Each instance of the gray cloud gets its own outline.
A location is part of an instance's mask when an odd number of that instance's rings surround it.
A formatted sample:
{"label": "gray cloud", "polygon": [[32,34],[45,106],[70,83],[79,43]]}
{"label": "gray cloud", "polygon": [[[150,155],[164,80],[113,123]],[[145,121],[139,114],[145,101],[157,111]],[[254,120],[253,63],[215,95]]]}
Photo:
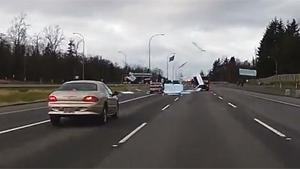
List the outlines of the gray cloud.
{"label": "gray cloud", "polygon": [[[172,52],[177,52],[176,61],[177,65],[188,60],[188,65],[183,69],[183,73],[188,76],[194,73],[198,73],[202,70],[207,71],[211,66],[214,59],[225,56],[235,56],[244,59],[251,59],[254,54],[254,50],[258,45],[267,24],[275,17],[281,18],[285,20],[295,18],[299,20],[298,8],[300,7],[300,1],[296,0],[255,0],[251,1],[245,0],[9,0],[0,0],[1,4],[0,9],[0,18],[2,22],[0,26],[0,32],[5,32],[9,25],[11,19],[20,12],[24,12],[28,14],[28,21],[31,25],[31,34],[41,31],[44,26],[54,24],[59,24],[64,30],[67,37],[73,37],[72,32],[81,32],[86,36],[88,53],[103,55],[103,57],[114,61],[123,64],[123,57],[116,51],[121,50],[128,54],[128,64],[139,64],[143,66],[147,66],[147,45],[149,37],[155,33],[166,33],[165,37],[157,37],[153,40],[152,47],[152,65],[165,70],[166,64],[166,57]],[[192,45],[193,40],[201,46],[209,51],[203,54]]]}

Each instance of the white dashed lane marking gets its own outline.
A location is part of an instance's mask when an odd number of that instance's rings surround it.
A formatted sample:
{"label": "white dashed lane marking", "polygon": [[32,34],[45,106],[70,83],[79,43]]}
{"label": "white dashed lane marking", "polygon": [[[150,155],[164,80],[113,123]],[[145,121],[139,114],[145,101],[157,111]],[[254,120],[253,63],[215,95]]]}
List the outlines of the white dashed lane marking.
{"label": "white dashed lane marking", "polygon": [[229,103],[227,104],[234,108],[237,108],[237,106],[231,103]]}
{"label": "white dashed lane marking", "polygon": [[170,107],[169,103],[167,106],[166,104],[166,106],[162,108],[162,112],[163,111]]}
{"label": "white dashed lane marking", "polygon": [[124,143],[129,139],[140,130],[145,126],[147,125],[147,123],[143,123],[134,130],[122,139],[117,143],[122,144]]}
{"label": "white dashed lane marking", "polygon": [[[265,123],[260,120],[255,118],[254,120],[258,123],[271,131],[277,135],[281,137],[286,138],[286,135],[281,132],[277,130]],[[288,138],[289,141],[291,138]]]}

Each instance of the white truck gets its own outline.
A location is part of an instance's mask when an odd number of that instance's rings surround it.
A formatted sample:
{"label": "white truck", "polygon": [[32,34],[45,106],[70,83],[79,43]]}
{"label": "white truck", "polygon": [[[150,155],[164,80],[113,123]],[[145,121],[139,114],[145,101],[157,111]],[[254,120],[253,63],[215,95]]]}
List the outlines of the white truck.
{"label": "white truck", "polygon": [[182,84],[178,81],[172,81],[174,82],[168,81],[170,82],[166,82],[164,85],[164,94],[171,95],[181,95],[181,94],[183,91],[183,84]]}

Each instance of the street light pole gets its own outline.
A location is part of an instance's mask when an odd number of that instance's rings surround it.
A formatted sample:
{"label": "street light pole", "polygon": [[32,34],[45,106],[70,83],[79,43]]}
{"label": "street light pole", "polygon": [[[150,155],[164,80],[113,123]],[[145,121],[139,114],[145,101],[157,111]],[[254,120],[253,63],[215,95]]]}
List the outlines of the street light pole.
{"label": "street light pole", "polygon": [[163,36],[166,34],[155,34],[151,36],[149,40],[148,46],[149,54],[149,69],[148,67],[150,73],[151,69],[151,42],[154,37],[159,36]]}
{"label": "street light pole", "polygon": [[278,75],[278,63],[276,59],[274,59],[275,61],[275,67],[276,71],[275,69],[276,73],[275,71],[276,75]]}
{"label": "street light pole", "polygon": [[167,58],[167,80],[169,80],[169,75],[168,77],[169,74],[168,69],[169,65],[168,67],[169,63],[169,55]]}
{"label": "street light pole", "polygon": [[[168,67],[169,69],[170,56],[168,56],[167,59],[167,81],[169,78],[169,74]],[[176,53],[171,53],[171,58],[173,55],[174,57]]]}
{"label": "street light pole", "polygon": [[175,78],[177,78],[177,76],[178,72],[177,74],[178,70],[179,70],[187,64],[189,62],[185,62],[177,68],[175,72]]}
{"label": "street light pole", "polygon": [[273,59],[275,64],[275,75],[278,75],[278,64],[277,59],[270,56],[267,56],[268,59]]}
{"label": "street light pole", "polygon": [[127,55],[122,51],[118,51],[118,53],[122,54],[124,56],[125,60],[125,69],[127,66]]}
{"label": "street light pole", "polygon": [[81,37],[82,38],[83,46],[83,50],[82,54],[83,52],[82,65],[82,78],[84,81],[85,77],[85,60],[84,62],[85,58],[85,41],[84,36],[80,33],[74,33],[72,34],[77,35]]}

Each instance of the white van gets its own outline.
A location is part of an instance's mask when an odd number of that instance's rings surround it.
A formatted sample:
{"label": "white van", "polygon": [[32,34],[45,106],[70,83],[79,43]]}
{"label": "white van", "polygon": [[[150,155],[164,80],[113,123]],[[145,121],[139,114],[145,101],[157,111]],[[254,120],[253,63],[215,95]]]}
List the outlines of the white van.
{"label": "white van", "polygon": [[181,95],[181,94],[183,91],[183,84],[182,84],[178,81],[174,81],[172,82],[168,82],[164,84],[164,94],[171,95]]}

